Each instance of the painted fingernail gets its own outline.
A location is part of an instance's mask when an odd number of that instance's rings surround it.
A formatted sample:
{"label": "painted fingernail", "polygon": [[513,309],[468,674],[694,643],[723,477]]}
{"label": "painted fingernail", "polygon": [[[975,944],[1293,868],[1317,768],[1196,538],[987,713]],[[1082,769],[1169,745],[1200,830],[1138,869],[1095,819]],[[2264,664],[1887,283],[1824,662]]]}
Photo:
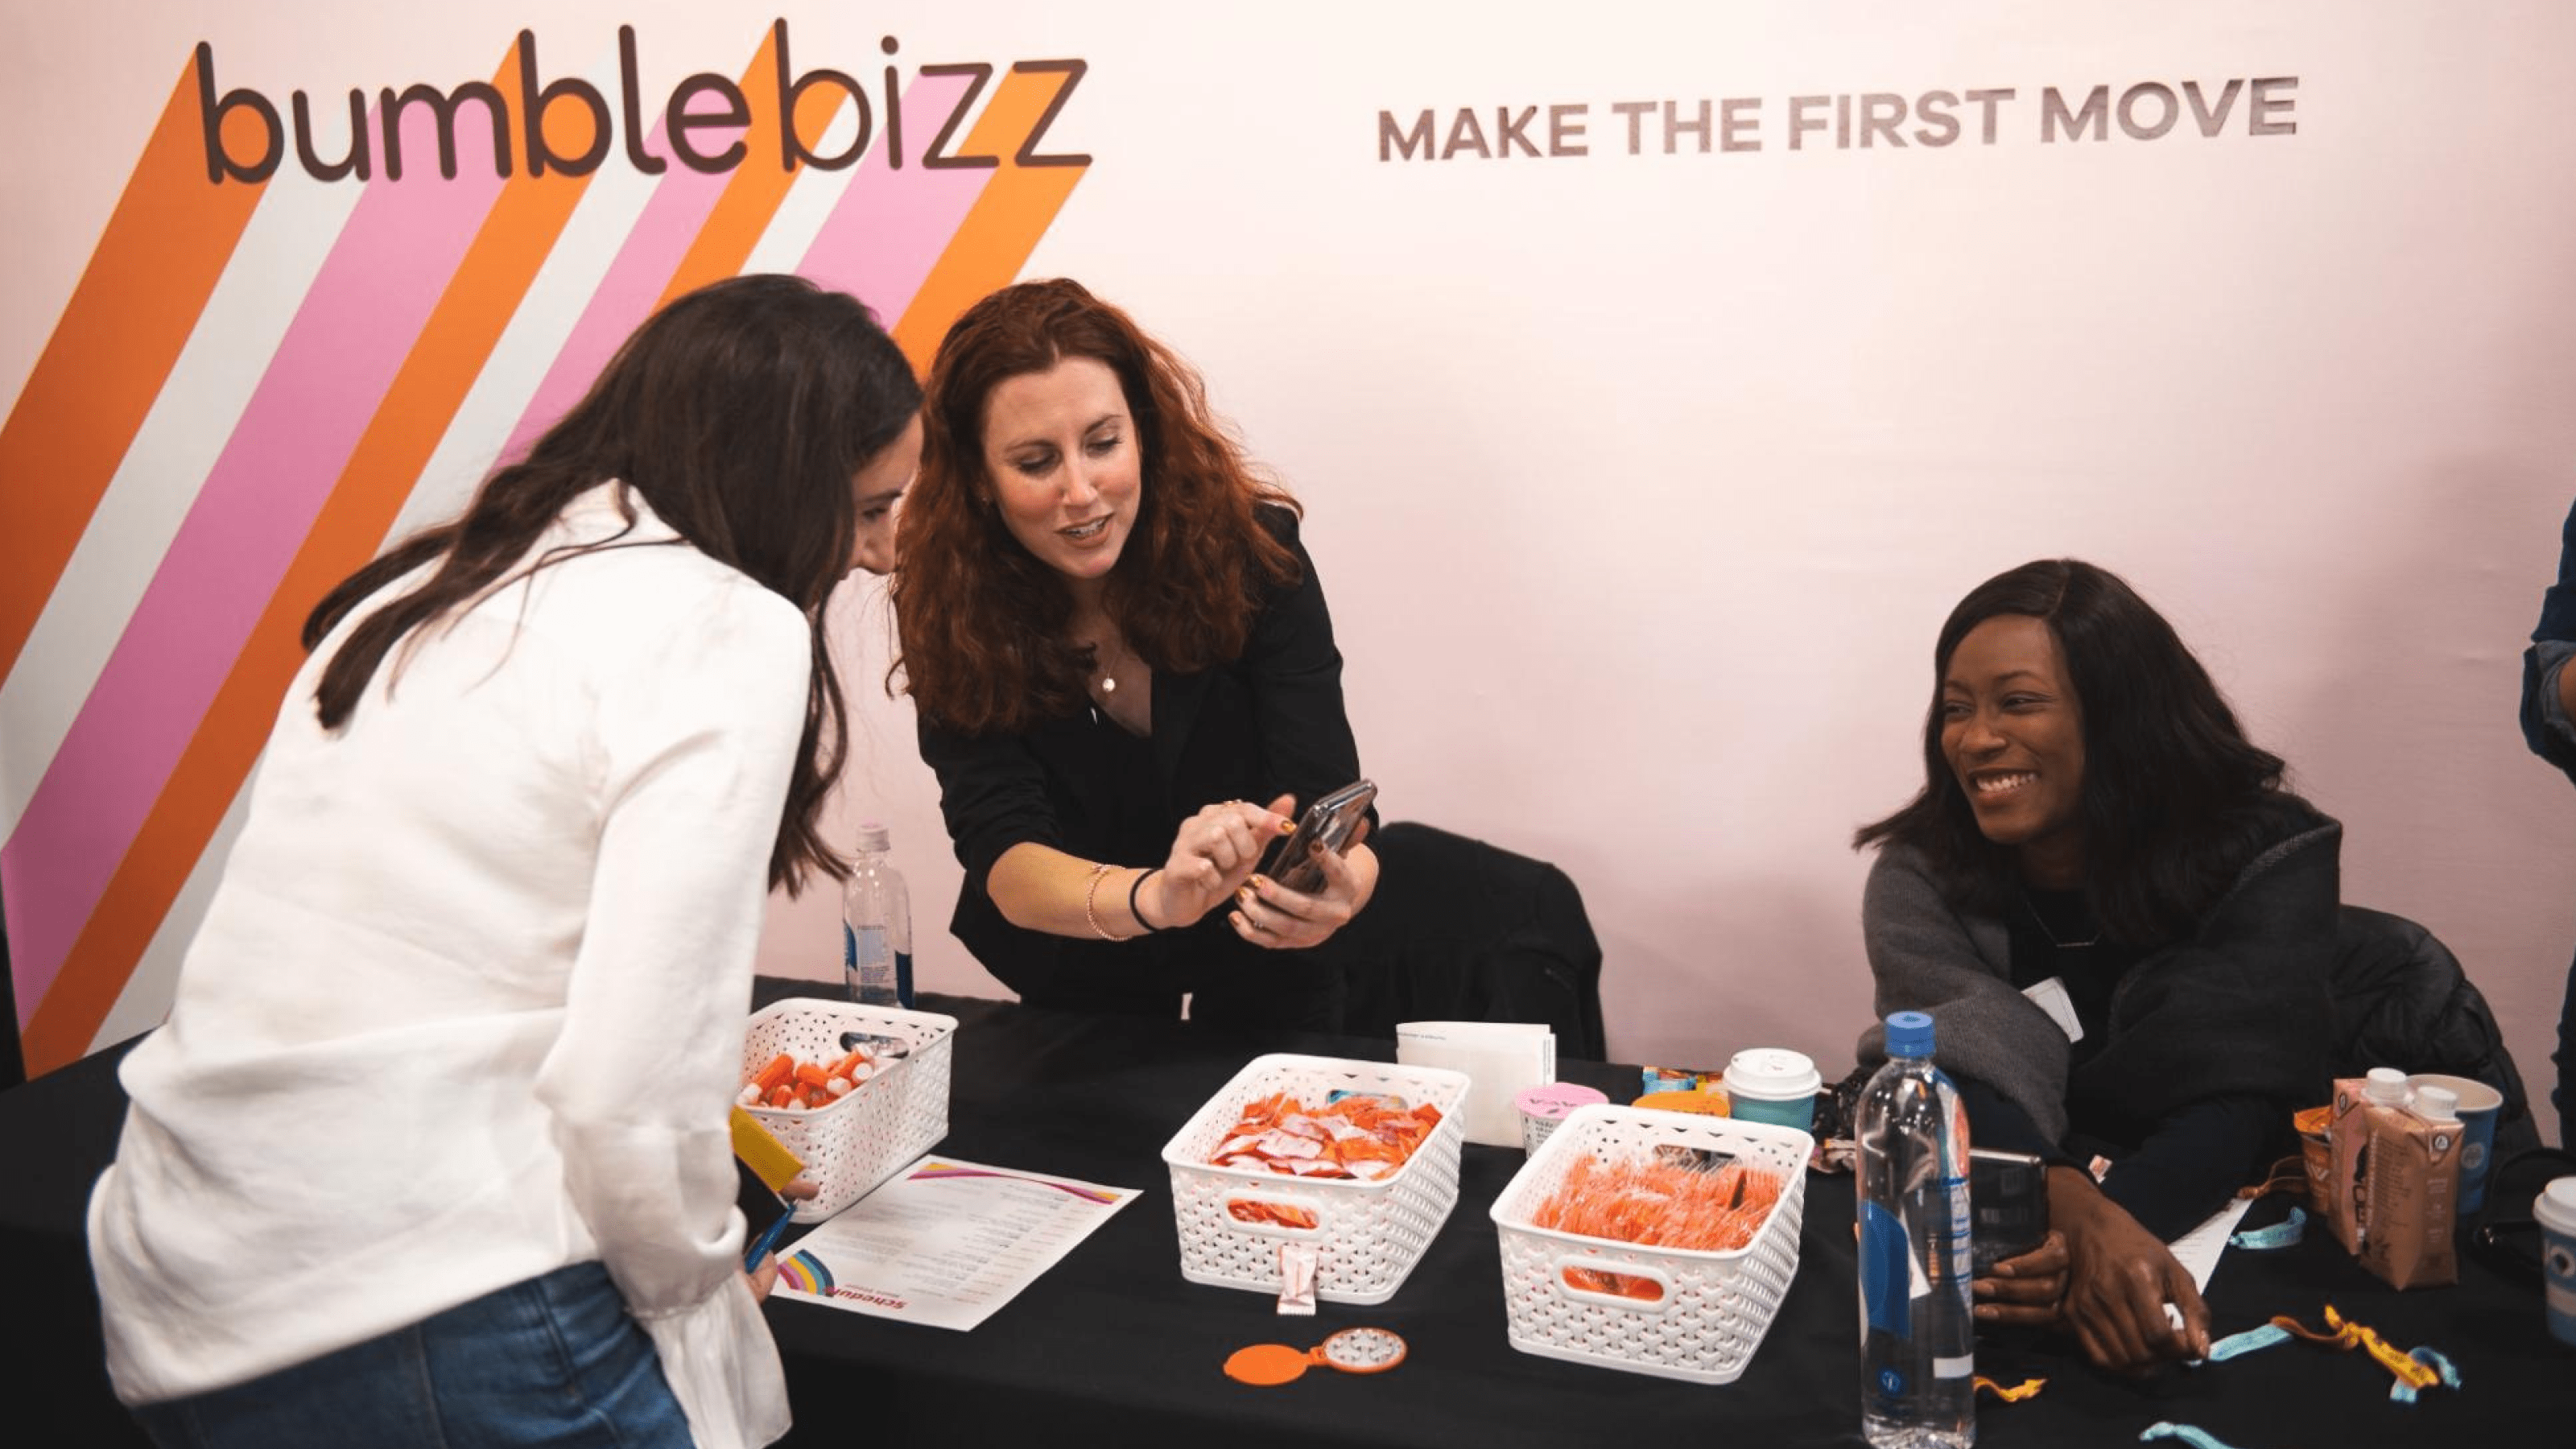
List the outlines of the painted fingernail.
{"label": "painted fingernail", "polygon": [[1292,834],[1296,828],[1295,822],[1285,817],[1281,817],[1278,821],[1276,829],[1277,833],[1284,835]]}

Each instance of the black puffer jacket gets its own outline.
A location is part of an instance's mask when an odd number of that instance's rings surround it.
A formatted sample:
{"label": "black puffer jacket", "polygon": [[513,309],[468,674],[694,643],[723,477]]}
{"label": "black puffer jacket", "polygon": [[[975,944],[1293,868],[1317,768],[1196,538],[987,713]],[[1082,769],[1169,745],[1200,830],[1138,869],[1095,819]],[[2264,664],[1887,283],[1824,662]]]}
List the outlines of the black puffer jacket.
{"label": "black puffer jacket", "polygon": [[2335,1007],[2336,1075],[2357,1077],[2375,1066],[2469,1077],[2495,1087],[2505,1099],[2495,1127],[2494,1152],[2499,1160],[2540,1142],[2525,1090],[2487,1003],[2448,948],[2419,923],[2394,915],[2344,904],[2339,911],[2338,946],[2331,984]]}

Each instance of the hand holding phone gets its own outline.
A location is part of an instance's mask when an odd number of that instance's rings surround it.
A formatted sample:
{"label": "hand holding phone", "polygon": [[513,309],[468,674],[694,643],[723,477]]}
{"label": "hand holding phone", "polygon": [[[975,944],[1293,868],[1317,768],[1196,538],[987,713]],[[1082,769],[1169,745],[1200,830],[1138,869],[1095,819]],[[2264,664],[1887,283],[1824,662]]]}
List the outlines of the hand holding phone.
{"label": "hand holding phone", "polygon": [[1347,855],[1365,825],[1365,813],[1375,793],[1374,785],[1362,779],[1313,801],[1292,833],[1239,890],[1230,920],[1239,937],[1264,949],[1304,949],[1319,945],[1349,923],[1366,904],[1375,884],[1374,865]]}
{"label": "hand holding phone", "polygon": [[[1137,925],[1149,931],[1182,930],[1235,897],[1285,834],[1294,830],[1294,797],[1282,794],[1263,805],[1241,800],[1218,801],[1203,806],[1179,825],[1166,861],[1133,883]],[[1095,920],[1103,909],[1107,894],[1088,883],[1081,885]]]}
{"label": "hand holding phone", "polygon": [[1979,1327],[2042,1327],[2058,1323],[2068,1289],[2069,1247],[2066,1237],[2050,1228],[2047,1166],[2036,1155],[1980,1149],[1971,1152],[1970,1182],[1975,1313]]}
{"label": "hand holding phone", "polygon": [[1990,1276],[1996,1263],[2033,1251],[2045,1242],[2050,1225],[2044,1163],[2037,1155],[1980,1148],[1971,1151],[1970,1186],[1974,1275]]}
{"label": "hand holding phone", "polygon": [[1373,782],[1363,779],[1317,798],[1304,813],[1296,829],[1270,857],[1265,875],[1285,888],[1303,894],[1314,894],[1324,883],[1324,869],[1316,857],[1317,850],[1345,851],[1377,792]]}

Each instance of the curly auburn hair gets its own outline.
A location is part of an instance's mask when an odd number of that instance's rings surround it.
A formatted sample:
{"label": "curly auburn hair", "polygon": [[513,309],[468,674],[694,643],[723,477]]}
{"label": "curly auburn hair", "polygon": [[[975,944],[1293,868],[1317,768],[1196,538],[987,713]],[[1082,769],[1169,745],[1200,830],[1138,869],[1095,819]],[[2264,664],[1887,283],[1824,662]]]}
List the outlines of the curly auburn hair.
{"label": "curly auburn hair", "polygon": [[1936,638],[1932,698],[1923,731],[1924,789],[1902,809],[1857,831],[1854,848],[1897,842],[1921,852],[1952,903],[1998,914],[2012,901],[2019,879],[2013,850],[1987,841],[1943,749],[1942,683],[1956,650],[1975,627],[1998,616],[2039,618],[2056,638],[2081,712],[2085,759],[2080,804],[2088,900],[2114,940],[2149,946],[2187,934],[2256,853],[2314,808],[2284,787],[2285,762],[2249,741],[2216,684],[2168,622],[2116,574],[2080,559],[2037,560],[1985,580],[1956,605]]}
{"label": "curly auburn hair", "polygon": [[924,718],[965,734],[1007,734],[1082,708],[1095,652],[1067,635],[1073,600],[1061,576],[1018,544],[1000,516],[985,459],[983,431],[989,398],[1009,378],[1047,371],[1068,357],[1091,357],[1116,374],[1136,431],[1142,478],[1135,530],[1104,582],[1102,602],[1129,646],[1156,672],[1191,673],[1237,657],[1244,651],[1263,590],[1297,578],[1296,558],[1257,519],[1263,504],[1297,508],[1285,491],[1257,476],[1225,428],[1208,411],[1202,380],[1184,361],[1075,281],[1021,283],[993,293],[965,312],[944,336],[927,381],[921,468],[900,513],[898,569],[889,585],[899,643],[887,688],[908,690]]}

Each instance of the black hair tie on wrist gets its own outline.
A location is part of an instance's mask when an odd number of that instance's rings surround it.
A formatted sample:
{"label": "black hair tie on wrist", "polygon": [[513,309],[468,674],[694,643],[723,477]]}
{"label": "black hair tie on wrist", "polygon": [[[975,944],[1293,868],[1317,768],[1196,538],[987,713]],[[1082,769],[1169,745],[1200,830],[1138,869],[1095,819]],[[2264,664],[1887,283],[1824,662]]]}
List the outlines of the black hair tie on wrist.
{"label": "black hair tie on wrist", "polygon": [[1131,884],[1128,903],[1132,917],[1147,934],[1155,933],[1162,929],[1150,923],[1142,914],[1138,902],[1141,886],[1148,877],[1159,872],[1160,866],[1141,871]]}

